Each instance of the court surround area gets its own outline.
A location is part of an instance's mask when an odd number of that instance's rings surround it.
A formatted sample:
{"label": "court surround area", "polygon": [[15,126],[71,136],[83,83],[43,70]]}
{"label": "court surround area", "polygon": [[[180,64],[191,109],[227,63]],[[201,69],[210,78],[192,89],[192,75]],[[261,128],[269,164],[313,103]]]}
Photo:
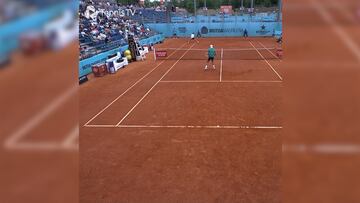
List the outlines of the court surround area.
{"label": "court surround area", "polygon": [[[282,71],[280,67],[281,59],[274,57],[270,59],[264,56],[276,56],[274,51],[266,48],[277,46],[274,38],[200,38],[198,43],[188,43],[188,39],[168,39],[162,44],[157,45],[155,49],[168,48],[179,48],[170,53],[178,56],[164,60],[154,60],[153,54],[148,54],[146,61],[134,63],[114,74],[101,78],[96,78],[81,86],[80,95],[81,126],[80,131],[80,172],[80,200],[85,201],[109,200],[144,201],[150,197],[154,202],[166,202],[185,199],[178,196],[185,191],[187,201],[212,201],[222,195],[226,195],[229,201],[237,199],[261,202],[271,200],[275,202],[280,201],[280,172],[282,115],[281,110]],[[193,50],[206,50],[211,43],[219,51],[227,49],[255,49],[257,60],[218,57],[215,61],[216,70],[204,70],[206,60],[188,59],[194,54]],[[143,193],[144,189],[151,193]],[[101,180],[101,184],[94,183]]]}

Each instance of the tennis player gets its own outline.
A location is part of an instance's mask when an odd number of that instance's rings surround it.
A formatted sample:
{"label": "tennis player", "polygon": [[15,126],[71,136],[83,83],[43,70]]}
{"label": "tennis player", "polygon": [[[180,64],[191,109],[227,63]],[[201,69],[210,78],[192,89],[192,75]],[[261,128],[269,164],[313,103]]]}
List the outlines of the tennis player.
{"label": "tennis player", "polygon": [[196,41],[198,44],[199,42],[200,41],[196,40],[195,35],[194,33],[191,33],[190,40],[187,42],[189,43],[191,39],[191,41]]}
{"label": "tennis player", "polygon": [[216,55],[216,51],[214,47],[212,46],[214,45],[210,45],[210,47],[208,49],[208,54],[207,52],[208,58],[207,63],[205,67],[205,71],[206,70],[208,69],[208,65],[210,61],[211,61],[211,62],[213,69],[215,69],[214,60],[214,59]]}

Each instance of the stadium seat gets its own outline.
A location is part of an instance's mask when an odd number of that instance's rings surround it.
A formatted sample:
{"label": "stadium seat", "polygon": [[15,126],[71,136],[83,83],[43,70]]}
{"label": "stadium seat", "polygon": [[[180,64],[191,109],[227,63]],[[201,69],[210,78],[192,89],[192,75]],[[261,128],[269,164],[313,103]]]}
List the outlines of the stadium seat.
{"label": "stadium seat", "polygon": [[120,52],[115,53],[117,54],[110,55],[106,61],[107,66],[110,73],[112,73],[116,72],[121,68],[126,67],[124,66],[128,65],[128,61],[126,57],[122,57]]}

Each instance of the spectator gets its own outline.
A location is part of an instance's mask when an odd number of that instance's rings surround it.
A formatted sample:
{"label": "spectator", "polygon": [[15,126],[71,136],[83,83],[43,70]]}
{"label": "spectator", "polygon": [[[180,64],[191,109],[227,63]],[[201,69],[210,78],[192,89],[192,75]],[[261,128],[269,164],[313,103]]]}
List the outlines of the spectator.
{"label": "spectator", "polygon": [[246,28],[244,30],[243,37],[246,38],[248,37],[248,32]]}
{"label": "spectator", "polygon": [[[118,46],[125,45],[129,34],[139,39],[150,36],[155,33],[154,32],[142,24],[138,23],[141,19],[153,17],[157,15],[161,16],[165,19],[165,12],[161,10],[157,11],[154,9],[144,9],[137,5],[122,5],[114,0],[98,0],[94,1],[90,0],[80,0],[79,13],[80,42],[87,42],[79,45],[81,50],[81,46],[88,46],[88,50],[101,49],[97,51],[93,51],[95,54],[111,48],[113,46]],[[93,8],[95,16],[91,14],[90,17],[85,14],[89,8],[88,7],[90,4]],[[130,9],[131,11],[135,11],[135,16],[130,15],[134,12],[119,12],[122,11],[128,11],[125,9]],[[85,57],[88,57],[92,54],[80,53]],[[84,38],[92,40],[90,43]]]}

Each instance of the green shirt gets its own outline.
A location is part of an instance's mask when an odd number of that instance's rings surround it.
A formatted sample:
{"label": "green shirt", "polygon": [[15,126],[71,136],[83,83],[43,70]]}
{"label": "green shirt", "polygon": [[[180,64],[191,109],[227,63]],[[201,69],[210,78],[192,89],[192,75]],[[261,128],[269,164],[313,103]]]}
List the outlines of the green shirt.
{"label": "green shirt", "polygon": [[208,57],[213,57],[211,58],[215,57],[216,53],[215,49],[213,48],[209,48],[208,51]]}

